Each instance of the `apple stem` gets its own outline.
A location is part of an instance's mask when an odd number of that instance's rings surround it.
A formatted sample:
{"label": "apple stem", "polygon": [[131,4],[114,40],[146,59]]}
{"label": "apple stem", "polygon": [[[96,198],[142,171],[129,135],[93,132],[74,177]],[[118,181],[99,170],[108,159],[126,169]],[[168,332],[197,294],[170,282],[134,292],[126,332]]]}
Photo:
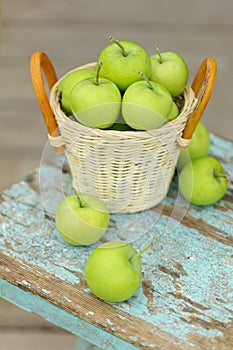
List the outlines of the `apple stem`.
{"label": "apple stem", "polygon": [[227,179],[227,177],[224,172],[218,172],[216,169],[214,172],[214,176],[217,178],[223,178]]}
{"label": "apple stem", "polygon": [[94,82],[96,85],[100,85],[99,84],[100,70],[102,66],[102,62],[100,62],[99,61],[98,66],[96,74],[96,77]]}
{"label": "apple stem", "polygon": [[150,89],[153,89],[151,90],[155,91],[153,86],[148,78],[141,72],[139,72],[139,74],[147,83]]}
{"label": "apple stem", "polygon": [[136,258],[140,257],[140,255],[141,255],[147,250],[153,246],[153,242],[150,243],[141,250],[130,259],[131,264]]}
{"label": "apple stem", "polygon": [[83,205],[81,194],[82,193],[78,193],[74,187],[71,187],[71,188],[75,193],[78,201],[80,205],[81,208]]}
{"label": "apple stem", "polygon": [[127,55],[127,54],[124,48],[119,41],[115,39],[111,36],[109,36],[109,40],[118,45],[122,51],[123,56],[126,57]]}
{"label": "apple stem", "polygon": [[154,43],[154,46],[156,50],[159,57],[159,61],[162,65],[163,62],[163,59],[160,51],[156,43]]}
{"label": "apple stem", "polygon": [[81,208],[82,208],[82,202],[79,194],[77,193],[76,192],[77,199]]}

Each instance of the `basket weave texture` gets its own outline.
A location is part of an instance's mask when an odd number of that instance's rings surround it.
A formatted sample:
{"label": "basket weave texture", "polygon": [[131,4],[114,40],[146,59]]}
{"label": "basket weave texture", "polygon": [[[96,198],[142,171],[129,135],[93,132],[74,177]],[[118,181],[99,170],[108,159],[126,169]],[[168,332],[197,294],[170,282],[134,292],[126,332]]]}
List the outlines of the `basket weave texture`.
{"label": "basket weave texture", "polygon": [[[127,131],[105,130],[89,128],[66,116],[60,107],[60,98],[58,87],[61,77],[53,87],[50,93],[50,104],[56,119],[61,135],[54,137],[49,135],[49,140],[52,146],[58,147],[65,145],[65,152],[70,168],[74,189],[79,192],[95,195],[104,201],[110,213],[131,213],[141,211],[152,207],[158,204],[166,197],[174,172],[179,153],[179,145],[187,146],[189,141],[182,139],[182,133],[188,119],[196,107],[197,101],[191,88],[187,86],[184,92],[184,106],[179,116],[174,120],[167,123],[156,129],[147,131]],[[90,66],[90,64],[78,68]]]}

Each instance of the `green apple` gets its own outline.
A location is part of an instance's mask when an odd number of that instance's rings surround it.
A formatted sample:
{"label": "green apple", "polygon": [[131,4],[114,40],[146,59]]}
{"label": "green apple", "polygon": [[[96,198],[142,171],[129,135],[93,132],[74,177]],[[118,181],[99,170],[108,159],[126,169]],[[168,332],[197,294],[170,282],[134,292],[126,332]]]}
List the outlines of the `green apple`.
{"label": "green apple", "polygon": [[136,82],[129,86],[125,92],[123,96],[122,103],[122,114],[125,121],[128,125],[134,129],[141,130],[149,130],[157,128],[169,120],[167,118],[171,112],[173,103],[172,97],[166,88],[160,84],[152,81],[149,81],[144,74],[140,73],[140,75],[146,80]]}
{"label": "green apple", "polygon": [[171,111],[167,118],[168,121],[171,121],[177,118],[180,112],[179,113],[179,109],[176,103],[173,100],[172,107]]}
{"label": "green apple", "polygon": [[186,149],[181,151],[178,158],[177,167],[179,169],[183,168],[184,166],[185,165],[193,159],[205,156],[208,154],[210,145],[210,137],[209,132],[207,128],[203,123],[199,122],[193,134],[191,143],[190,144]]}
{"label": "green apple", "polygon": [[120,112],[121,104],[121,96],[120,92],[118,88],[114,83],[109,80],[99,77],[100,70],[103,64],[100,61],[97,71],[96,76],[97,77],[83,80],[76,85],[72,91],[70,98],[70,104],[72,112],[76,119],[81,123],[89,127],[96,128],[104,129],[108,128],[115,123],[117,119]]}
{"label": "green apple", "polygon": [[183,58],[176,52],[168,52],[160,53],[157,47],[157,54],[151,56],[151,80],[155,81],[160,83],[166,87],[173,97],[180,95],[184,90],[187,84],[188,80],[189,73],[187,65]]}
{"label": "green apple", "polygon": [[227,179],[223,168],[219,160],[213,157],[209,156],[205,156],[198,158],[194,159],[191,163],[186,164],[179,174],[179,187],[180,191],[184,198],[189,201],[193,204],[202,206],[209,205],[213,204],[221,199],[225,194],[227,190]]}
{"label": "green apple", "polygon": [[70,98],[71,92],[75,85],[79,82],[85,79],[92,78],[94,78],[96,74],[96,70],[93,68],[81,68],[70,72],[59,82],[58,89],[61,94],[61,104],[62,108],[67,115],[71,115],[72,113],[70,106]]}
{"label": "green apple", "polygon": [[112,43],[104,48],[101,52],[98,57],[98,61],[103,63],[103,67],[101,71],[101,76],[110,80],[114,82],[118,86],[121,91],[125,91],[128,86],[137,81],[141,79],[138,75],[138,71],[143,71],[149,78],[151,74],[151,66],[150,55],[146,51],[146,50],[139,45],[133,42],[129,41],[118,41],[110,37]]}
{"label": "green apple", "polygon": [[89,288],[93,294],[103,300],[111,302],[119,302],[124,301],[131,297],[138,289],[142,280],[142,270],[140,256],[145,250],[152,246],[152,243],[147,246],[141,251],[138,253],[130,244],[117,241],[115,242],[106,242],[95,249],[91,254],[86,262],[84,269],[84,276]]}
{"label": "green apple", "polygon": [[104,234],[107,230],[110,218],[110,215],[104,203],[98,198],[94,196],[86,194],[72,194],[65,197],[60,203],[56,211],[56,227],[63,238],[69,243],[75,245],[89,245],[98,241]]}

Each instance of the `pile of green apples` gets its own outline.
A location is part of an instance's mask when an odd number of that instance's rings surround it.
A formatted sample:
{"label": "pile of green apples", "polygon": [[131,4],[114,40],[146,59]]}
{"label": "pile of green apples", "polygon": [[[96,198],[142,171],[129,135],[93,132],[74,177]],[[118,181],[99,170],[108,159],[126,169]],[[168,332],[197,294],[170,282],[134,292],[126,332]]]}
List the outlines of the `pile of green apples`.
{"label": "pile of green apples", "polygon": [[[163,124],[176,118],[180,112],[178,104],[176,102],[177,97],[182,95],[187,84],[189,73],[187,65],[183,58],[177,52],[164,52],[162,54],[156,46],[157,54],[151,55],[140,45],[131,41],[118,41],[110,36],[111,43],[108,45],[99,53],[97,62],[94,67],[86,67],[74,70],[69,73],[60,81],[59,86],[61,108],[68,116],[73,115],[77,121],[84,125],[89,127],[102,129],[131,130],[149,130],[157,128]],[[119,127],[120,123],[126,125],[126,127]]]}
{"label": "pile of green apples", "polygon": [[[150,243],[138,252],[134,248],[131,244],[119,241],[113,241],[101,244],[93,250],[86,262],[84,270],[84,276],[89,288],[93,294],[103,300],[111,302],[120,302],[126,300],[136,293],[140,286],[142,279],[142,267],[140,255],[154,244]],[[104,203],[98,198],[92,195],[75,193],[65,197],[60,203],[56,212],[56,225],[59,232],[63,239],[70,244],[77,246],[87,246],[96,243],[105,233],[109,225],[110,215]]]}
{"label": "pile of green apples", "polygon": [[209,155],[210,145],[210,136],[207,128],[203,123],[199,122],[193,134],[190,145],[184,150],[180,152],[177,164],[177,166],[179,173],[179,189],[184,198],[189,202],[195,205],[202,206],[212,205],[220,200],[225,194],[227,190],[227,177],[220,161],[214,157]]}

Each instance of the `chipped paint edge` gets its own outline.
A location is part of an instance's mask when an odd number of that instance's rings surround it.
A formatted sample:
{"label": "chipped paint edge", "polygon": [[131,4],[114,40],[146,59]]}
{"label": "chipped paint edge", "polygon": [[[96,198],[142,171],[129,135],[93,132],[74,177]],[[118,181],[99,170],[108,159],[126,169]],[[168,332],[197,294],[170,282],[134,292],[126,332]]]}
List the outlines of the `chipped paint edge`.
{"label": "chipped paint edge", "polygon": [[137,350],[139,348],[117,337],[113,334],[108,333],[101,329],[67,312],[48,302],[43,299],[36,296],[17,287],[2,279],[0,279],[0,297],[12,303],[28,312],[33,312],[41,316],[49,322],[85,340],[92,340],[92,344],[96,345],[103,349],[110,350],[116,350],[120,349],[129,350]]}

